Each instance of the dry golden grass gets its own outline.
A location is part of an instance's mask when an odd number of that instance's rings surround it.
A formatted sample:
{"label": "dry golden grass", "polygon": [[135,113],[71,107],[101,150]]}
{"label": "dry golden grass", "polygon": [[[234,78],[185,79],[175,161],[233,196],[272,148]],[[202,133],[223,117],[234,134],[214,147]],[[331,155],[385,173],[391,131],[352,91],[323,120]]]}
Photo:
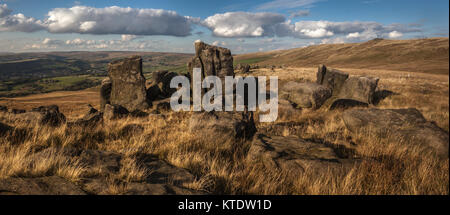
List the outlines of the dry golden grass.
{"label": "dry golden grass", "polygon": [[[288,136],[295,135],[301,138],[319,140],[353,149],[348,152],[350,157],[363,157],[375,162],[365,162],[357,163],[348,174],[330,169],[326,174],[318,175],[309,169],[299,177],[293,177],[287,172],[268,169],[261,164],[250,165],[246,160],[246,155],[251,143],[247,141],[234,142],[225,136],[214,136],[209,131],[195,132],[189,131],[189,118],[191,113],[164,113],[167,119],[130,118],[109,122],[96,128],[87,130],[80,127],[70,128],[64,126],[57,128],[35,126],[27,133],[16,132],[0,140],[0,177],[29,177],[56,174],[75,182],[88,175],[98,175],[98,172],[89,172],[76,160],[63,158],[57,150],[61,147],[75,147],[83,149],[95,149],[123,153],[122,168],[117,175],[108,175],[109,194],[123,194],[128,183],[142,180],[150,173],[143,168],[134,155],[140,153],[153,154],[175,166],[187,169],[198,178],[195,182],[183,185],[189,188],[207,191],[216,194],[382,194],[449,194],[449,159],[442,160],[417,147],[412,147],[395,136],[379,137],[372,135],[369,131],[354,135],[350,135],[339,116],[339,110],[331,111],[321,109],[316,111],[302,111],[300,115],[280,117],[276,123],[284,122],[297,122],[298,127],[286,127],[280,134],[267,128],[275,123],[257,125],[260,130],[266,129],[269,134]],[[368,75],[380,77],[379,90],[392,90],[395,94],[381,101],[377,107],[384,108],[397,108],[414,107],[420,110],[428,120],[434,121],[448,132],[449,111],[448,96],[449,83],[447,75],[435,75],[382,70],[363,70],[339,68],[353,75]],[[275,69],[275,73],[265,69],[256,70],[252,75],[278,75],[281,83],[289,80],[304,81],[314,81],[316,68],[293,68]],[[124,138],[119,130],[128,124],[141,124],[144,128],[144,132]],[[82,107],[60,108],[74,118],[83,112]],[[44,157],[37,156],[34,152],[44,148],[56,149]],[[25,129],[28,125],[11,122],[9,125]],[[36,106],[52,103],[42,99]],[[16,102],[23,102],[27,99],[17,98]],[[95,107],[99,104],[89,100]]]}

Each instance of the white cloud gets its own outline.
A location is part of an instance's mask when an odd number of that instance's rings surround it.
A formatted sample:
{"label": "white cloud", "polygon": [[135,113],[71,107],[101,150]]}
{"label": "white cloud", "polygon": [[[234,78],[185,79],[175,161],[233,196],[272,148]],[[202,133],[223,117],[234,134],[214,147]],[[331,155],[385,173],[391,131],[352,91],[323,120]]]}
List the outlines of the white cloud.
{"label": "white cloud", "polygon": [[403,36],[404,35],[400,32],[396,31],[393,31],[389,33],[388,36],[390,38],[398,38]]}
{"label": "white cloud", "polygon": [[32,32],[44,29],[44,27],[41,21],[33,18],[27,17],[23,14],[20,13],[11,15],[12,10],[9,9],[6,4],[0,4],[0,32],[3,31],[7,31],[12,32],[16,31],[25,32]]}
{"label": "white cloud", "polygon": [[138,38],[136,35],[121,35],[121,40],[124,41],[131,41]]}
{"label": "white cloud", "polygon": [[315,3],[320,1],[322,0],[275,0],[260,5],[255,8],[258,10],[262,10],[281,9],[289,9],[303,7],[307,7],[305,8],[311,7]]}
{"label": "white cloud", "polygon": [[215,36],[224,37],[257,37],[264,36],[273,35],[274,31],[274,26],[280,23],[284,22],[285,18],[283,15],[272,13],[260,13],[238,12],[229,12],[221,14],[216,14],[205,19],[201,24],[207,27],[212,31]]}
{"label": "white cloud", "polygon": [[10,10],[6,4],[0,4],[0,18],[7,16],[11,14],[12,10]]}
{"label": "white cloud", "polygon": [[161,35],[184,36],[190,35],[191,29],[191,22],[188,17],[180,16],[176,12],[158,9],[145,9],[123,8],[115,6],[103,8],[97,8],[82,6],[76,6],[69,8],[57,8],[48,12],[48,17],[45,22],[49,32],[56,33],[71,33],[94,34],[121,34],[144,35]]}

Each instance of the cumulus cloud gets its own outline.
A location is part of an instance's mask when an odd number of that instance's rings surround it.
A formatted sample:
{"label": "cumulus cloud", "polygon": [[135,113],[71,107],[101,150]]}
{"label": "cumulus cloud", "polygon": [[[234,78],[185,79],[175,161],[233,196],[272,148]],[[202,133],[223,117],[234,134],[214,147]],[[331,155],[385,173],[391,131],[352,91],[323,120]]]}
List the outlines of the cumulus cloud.
{"label": "cumulus cloud", "polygon": [[56,33],[70,33],[93,34],[119,34],[142,35],[158,35],[187,36],[191,34],[191,21],[189,17],[182,16],[173,11],[157,9],[145,9],[123,8],[115,6],[103,8],[97,8],[82,6],[76,6],[69,8],[57,8],[48,12],[48,17],[45,22],[49,32]]}
{"label": "cumulus cloud", "polygon": [[1,6],[0,4],[0,31],[9,31],[32,32],[44,29],[45,28],[41,21],[31,17],[27,17],[23,14],[20,13],[16,14],[11,14],[12,10],[9,9],[6,4],[2,4]]}
{"label": "cumulus cloud", "polygon": [[400,32],[396,31],[393,31],[389,33],[388,36],[390,38],[398,38],[403,36],[404,35]]}
{"label": "cumulus cloud", "polygon": [[285,21],[285,17],[283,15],[272,13],[260,13],[238,12],[228,12],[221,14],[216,14],[212,16],[206,18],[201,24],[205,26],[211,30],[215,36],[224,37],[252,37],[269,36],[274,34],[274,26]]}
{"label": "cumulus cloud", "polygon": [[0,4],[0,18],[2,18],[11,14],[12,10],[10,10],[6,4]]}

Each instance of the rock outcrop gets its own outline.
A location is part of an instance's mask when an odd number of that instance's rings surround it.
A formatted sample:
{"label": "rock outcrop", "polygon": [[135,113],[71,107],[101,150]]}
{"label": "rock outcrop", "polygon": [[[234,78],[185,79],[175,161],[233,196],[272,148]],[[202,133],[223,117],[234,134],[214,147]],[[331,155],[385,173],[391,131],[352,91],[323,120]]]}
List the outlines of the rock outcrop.
{"label": "rock outcrop", "polygon": [[354,133],[361,132],[368,132],[373,133],[381,137],[391,136],[396,137],[413,146],[422,146],[434,152],[441,157],[448,157],[449,141],[449,134],[434,124],[435,123],[428,122],[418,110],[413,108],[407,109],[379,109],[371,108],[369,109],[355,109],[347,110],[342,113],[342,118],[348,130]]}
{"label": "rock outcrop", "polygon": [[339,92],[338,97],[340,99],[350,99],[368,104],[373,104],[374,94],[378,84],[379,78],[363,77],[349,77],[344,83],[342,87]]}
{"label": "rock outcrop", "polygon": [[60,125],[65,123],[66,122],[66,118],[59,110],[58,106],[54,105],[50,105],[52,106],[41,106],[37,108],[33,108],[31,111],[22,113],[9,113],[9,114],[8,118],[15,121],[26,123],[43,125],[56,126],[60,126]]}
{"label": "rock outcrop", "polygon": [[110,104],[110,100],[111,94],[112,84],[110,79],[109,77],[102,80],[100,91],[100,111],[103,112],[106,104]]}
{"label": "rock outcrop", "polygon": [[339,93],[342,87],[349,76],[349,74],[335,69],[332,69],[328,68],[324,65],[320,65],[318,69],[317,75],[317,79],[316,83],[324,86],[330,89],[331,89],[332,93],[333,96],[337,96]]}
{"label": "rock outcrop", "polygon": [[135,56],[124,59],[111,62],[108,66],[108,75],[111,81],[111,88],[110,103],[113,105],[119,105],[125,108],[129,111],[133,111],[137,109],[145,109],[149,107],[147,100],[147,94],[145,86],[145,78],[142,72],[142,58],[138,56]]}
{"label": "rock outcrop", "polygon": [[188,64],[188,72],[192,78],[193,68],[202,68],[202,80],[206,77],[211,75],[216,76],[222,79],[226,76],[234,76],[233,59],[230,50],[225,48],[214,46],[209,45],[202,42],[195,42],[195,55],[192,59]]}
{"label": "rock outcrop", "polygon": [[61,177],[57,176],[47,176],[49,177],[26,178],[12,178],[0,179],[0,195],[87,195],[84,191],[73,183]]}
{"label": "rock outcrop", "polygon": [[119,105],[113,105],[107,104],[104,109],[103,118],[103,119],[108,120],[113,120],[122,118],[127,117],[130,112],[126,109],[123,107]]}
{"label": "rock outcrop", "polygon": [[172,94],[176,92],[177,88],[170,88],[171,79],[179,75],[177,73],[166,71],[157,71],[152,73],[152,81],[150,86],[147,90],[147,97],[149,101],[153,101],[159,98],[169,98]]}
{"label": "rock outcrop", "polygon": [[229,137],[232,139],[250,139],[256,132],[256,128],[252,112],[248,113],[242,112],[241,113],[231,112],[196,112],[192,114],[189,123],[189,127],[191,132],[198,133],[207,133],[211,135],[211,137]]}
{"label": "rock outcrop", "polygon": [[70,126],[77,126],[90,127],[95,126],[102,122],[103,120],[103,114],[104,113],[100,112],[89,104],[87,107],[88,109],[85,115],[80,119],[74,122],[71,122],[67,123],[69,127]]}
{"label": "rock outcrop", "polygon": [[293,103],[295,103],[298,107],[305,108],[310,108],[315,109],[320,108],[327,99],[331,97],[331,90],[324,86],[318,84],[312,83],[305,83],[289,82],[281,88],[281,97],[288,100]]}
{"label": "rock outcrop", "polygon": [[340,157],[338,153],[336,153],[334,149],[324,144],[307,141],[294,136],[283,137],[279,136],[271,136],[271,137],[258,133],[253,140],[247,156],[247,161],[251,163],[260,162],[269,170],[276,170],[295,175],[299,175],[307,171],[310,173],[321,174],[327,174],[329,170],[340,171],[352,167],[355,162],[355,160]]}

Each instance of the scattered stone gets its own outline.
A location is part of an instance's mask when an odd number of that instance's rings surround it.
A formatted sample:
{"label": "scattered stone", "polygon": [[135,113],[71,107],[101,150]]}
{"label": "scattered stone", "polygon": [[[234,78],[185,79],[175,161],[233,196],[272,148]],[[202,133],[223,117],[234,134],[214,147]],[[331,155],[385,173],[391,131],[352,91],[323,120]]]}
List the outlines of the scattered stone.
{"label": "scattered stone", "polygon": [[102,80],[100,91],[100,111],[103,112],[106,104],[110,104],[111,91],[112,87],[112,83],[110,78],[109,77]]}
{"label": "scattered stone", "polygon": [[0,195],[85,195],[86,193],[81,189],[71,182],[61,177],[57,176],[48,176],[50,177],[26,178],[12,178],[0,179]]}
{"label": "scattered stone", "polygon": [[103,114],[103,118],[106,120],[113,120],[123,118],[128,116],[129,112],[128,110],[123,107],[119,105],[114,105],[106,104],[105,109]]}
{"label": "scattered stone", "polygon": [[142,73],[142,58],[138,56],[133,56],[135,57],[131,57],[109,63],[108,68],[108,74],[112,84],[111,88],[111,92],[110,103],[113,105],[119,105],[125,108],[130,111],[133,111],[137,109],[145,109],[149,107],[147,100],[147,94],[145,86],[145,78]]}
{"label": "scattered stone", "polygon": [[89,104],[88,105],[88,110],[86,114],[80,119],[74,122],[70,122],[69,121],[68,126],[84,126],[82,127],[96,126],[103,121],[103,114],[104,113],[100,112]]}
{"label": "scattered stone", "polygon": [[250,139],[256,132],[256,127],[253,116],[252,112],[247,113],[243,112],[242,113],[232,112],[196,112],[192,114],[189,123],[190,131],[196,133],[207,133],[211,135],[211,137],[222,137],[227,135],[234,139]]}
{"label": "scattered stone", "polygon": [[37,108],[33,108],[31,111],[23,113],[19,113],[15,114],[14,113],[10,113],[9,118],[10,118],[15,121],[18,121],[26,123],[35,124],[55,126],[59,126],[64,123],[66,122],[66,118],[59,110],[58,106],[54,105],[50,105],[52,106],[41,106]]}
{"label": "scattered stone", "polygon": [[258,162],[262,162],[268,171],[275,169],[290,174],[298,175],[308,171],[318,174],[327,174],[329,170],[340,171],[353,166],[355,161],[351,159],[341,158],[331,147],[321,143],[316,143],[304,140],[294,136],[289,136],[285,137],[275,136],[270,137],[258,133],[253,140],[247,156],[247,160],[252,163]]}
{"label": "scattered stone", "polygon": [[349,77],[344,83],[338,94],[338,98],[343,99],[351,99],[360,102],[369,104],[373,104],[374,98],[374,94],[378,84],[379,78],[365,77]]}
{"label": "scattered stone", "polygon": [[304,108],[309,108],[316,109],[320,108],[327,99],[331,97],[331,90],[328,88],[318,84],[312,83],[299,83],[290,81],[281,88],[282,94],[282,98],[284,98],[295,104],[299,107]]}
{"label": "scattered stone", "polygon": [[409,144],[423,146],[433,151],[438,155],[442,157],[448,157],[449,139],[449,134],[434,124],[435,123],[428,122],[418,110],[414,108],[404,109],[381,109],[371,108],[369,109],[350,109],[342,113],[342,118],[348,130],[354,133],[359,132],[369,132],[374,133],[380,137],[389,136],[397,137]]}
{"label": "scattered stone", "polygon": [[349,76],[349,74],[335,69],[330,69],[328,68],[324,65],[320,65],[318,69],[317,76],[317,81],[316,83],[324,86],[332,90],[332,95],[334,96],[338,95],[342,87]]}

